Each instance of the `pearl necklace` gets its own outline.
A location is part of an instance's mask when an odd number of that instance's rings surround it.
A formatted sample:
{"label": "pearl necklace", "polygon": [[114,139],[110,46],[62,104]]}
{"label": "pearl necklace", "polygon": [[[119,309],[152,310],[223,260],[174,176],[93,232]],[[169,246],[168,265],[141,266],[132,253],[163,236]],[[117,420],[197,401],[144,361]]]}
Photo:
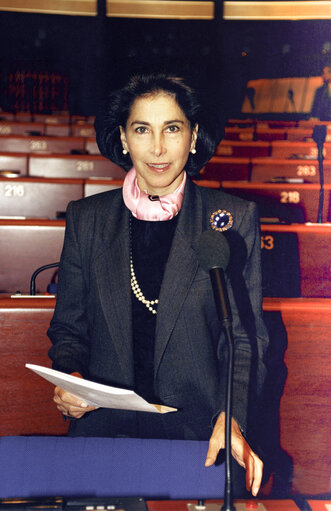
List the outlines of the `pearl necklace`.
{"label": "pearl necklace", "polygon": [[131,288],[136,298],[145,305],[148,310],[154,314],[157,314],[157,310],[152,307],[153,305],[157,305],[159,301],[158,299],[152,300],[147,300],[141,290],[136,278],[134,270],[132,257],[130,254],[130,264],[131,284]]}
{"label": "pearl necklace", "polygon": [[159,299],[151,300],[147,300],[144,295],[137,281],[134,270],[132,252],[132,246],[131,223],[131,216],[130,219],[130,270],[131,280],[130,278],[132,292],[138,300],[144,304],[149,311],[153,314],[157,314],[157,310],[153,306],[159,303]]}

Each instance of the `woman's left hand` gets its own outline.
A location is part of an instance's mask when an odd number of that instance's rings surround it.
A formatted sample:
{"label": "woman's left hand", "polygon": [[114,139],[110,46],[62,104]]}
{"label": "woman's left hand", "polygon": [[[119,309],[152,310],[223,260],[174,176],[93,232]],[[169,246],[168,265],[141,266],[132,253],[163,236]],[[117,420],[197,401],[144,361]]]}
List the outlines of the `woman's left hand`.
{"label": "woman's left hand", "polygon": [[[232,417],[231,430],[231,449],[232,455],[236,460],[246,471],[246,489],[251,492],[253,496],[256,496],[260,488],[263,472],[263,462],[253,451],[243,436],[236,421]],[[225,448],[225,414],[223,411],[218,418],[209,441],[209,447],[205,463],[207,468],[215,463],[219,450]]]}

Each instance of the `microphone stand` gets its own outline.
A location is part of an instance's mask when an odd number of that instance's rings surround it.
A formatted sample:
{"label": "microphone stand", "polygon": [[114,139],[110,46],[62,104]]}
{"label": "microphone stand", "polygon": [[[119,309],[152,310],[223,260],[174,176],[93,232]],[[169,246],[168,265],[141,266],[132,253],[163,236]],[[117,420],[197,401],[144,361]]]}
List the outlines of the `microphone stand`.
{"label": "microphone stand", "polygon": [[324,181],[323,162],[324,158],[323,151],[324,143],[326,139],[326,125],[315,125],[313,132],[313,139],[317,145],[318,153],[319,174],[320,178],[320,184],[319,203],[318,212],[317,223],[322,223],[323,212],[324,194]]}
{"label": "microphone stand", "polygon": [[215,268],[210,271],[211,279],[217,311],[219,318],[222,322],[226,335],[228,346],[227,386],[226,389],[225,434],[225,478],[224,501],[221,511],[235,511],[233,504],[232,477],[231,462],[231,421],[232,399],[233,369],[233,364],[234,346],[232,334],[232,319],[227,295],[225,293],[226,288],[223,269]]}
{"label": "microphone stand", "polygon": [[30,282],[30,294],[31,296],[35,296],[36,292],[35,291],[35,281],[38,274],[43,271],[47,269],[54,268],[59,266],[59,262],[55,262],[57,263],[53,263],[45,265],[39,268],[32,274]]}

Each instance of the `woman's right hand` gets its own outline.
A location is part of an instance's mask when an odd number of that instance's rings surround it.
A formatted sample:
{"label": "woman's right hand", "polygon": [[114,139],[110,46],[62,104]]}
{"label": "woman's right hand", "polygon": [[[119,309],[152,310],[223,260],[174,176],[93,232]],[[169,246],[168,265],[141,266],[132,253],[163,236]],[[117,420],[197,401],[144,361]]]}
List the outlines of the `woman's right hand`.
{"label": "woman's right hand", "polygon": [[[77,419],[81,418],[86,412],[89,412],[97,409],[99,407],[90,406],[83,400],[64,390],[59,387],[55,387],[53,400],[56,404],[59,411],[65,416]],[[76,372],[74,376],[79,376]]]}

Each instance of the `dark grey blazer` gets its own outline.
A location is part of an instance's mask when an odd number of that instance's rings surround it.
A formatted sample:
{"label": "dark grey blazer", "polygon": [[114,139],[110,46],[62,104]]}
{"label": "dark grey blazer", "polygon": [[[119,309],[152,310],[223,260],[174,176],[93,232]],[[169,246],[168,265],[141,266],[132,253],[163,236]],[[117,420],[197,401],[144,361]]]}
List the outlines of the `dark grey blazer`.
{"label": "dark grey blazer", "polygon": [[[216,312],[209,275],[199,266],[196,251],[201,232],[209,227],[210,214],[219,209],[225,209],[233,214],[234,226],[225,233],[230,246],[231,255],[227,275],[228,288],[233,317],[233,330],[235,347],[234,394],[233,414],[244,431],[246,427],[249,381],[254,395],[261,390],[265,372],[263,358],[268,341],[262,313],[259,225],[255,205],[219,191],[199,187],[188,181],[159,297],[155,344],[155,392],[161,403],[178,408],[179,412],[163,415],[145,414],[147,423],[158,420],[164,433],[154,433],[169,438],[208,439],[212,430],[212,420],[225,407],[226,343]],[[58,297],[55,312],[48,333],[53,345],[49,352],[54,368],[67,372],[79,371],[87,378],[112,385],[133,388],[134,384],[129,256],[129,212],[123,203],[121,190],[115,190],[70,203],[66,218],[67,226],[59,273]],[[137,421],[137,413],[100,409],[72,422],[71,433],[77,435],[104,436],[130,436],[130,423]]]}

